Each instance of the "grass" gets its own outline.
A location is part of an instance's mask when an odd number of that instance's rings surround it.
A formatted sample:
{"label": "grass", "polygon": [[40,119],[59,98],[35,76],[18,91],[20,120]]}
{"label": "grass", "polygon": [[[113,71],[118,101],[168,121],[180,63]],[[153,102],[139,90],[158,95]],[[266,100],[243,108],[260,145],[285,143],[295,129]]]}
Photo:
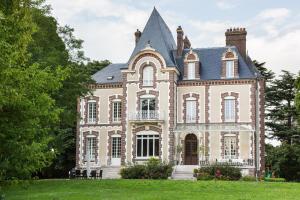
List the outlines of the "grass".
{"label": "grass", "polygon": [[192,199],[215,200],[282,200],[299,200],[300,196],[300,183],[295,183],[247,182],[238,181],[234,182],[218,181],[198,181],[196,182],[190,181],[154,180],[38,180],[26,186],[22,185],[15,185],[3,188],[6,200],[78,200],[133,199]]}

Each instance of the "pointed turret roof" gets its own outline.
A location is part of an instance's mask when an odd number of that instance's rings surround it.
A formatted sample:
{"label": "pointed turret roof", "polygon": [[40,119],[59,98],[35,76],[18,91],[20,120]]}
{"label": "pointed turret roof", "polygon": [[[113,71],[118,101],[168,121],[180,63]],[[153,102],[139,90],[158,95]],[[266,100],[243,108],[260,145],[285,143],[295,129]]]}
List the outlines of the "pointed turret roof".
{"label": "pointed turret roof", "polygon": [[148,20],[146,25],[142,33],[141,37],[135,47],[129,60],[133,57],[139,52],[145,48],[148,43],[150,43],[150,46],[160,53],[164,58],[166,62],[167,66],[175,66],[175,62],[172,54],[172,50],[176,49],[176,45],[174,39],[170,30],[158,12],[155,7],[154,8],[149,19]]}

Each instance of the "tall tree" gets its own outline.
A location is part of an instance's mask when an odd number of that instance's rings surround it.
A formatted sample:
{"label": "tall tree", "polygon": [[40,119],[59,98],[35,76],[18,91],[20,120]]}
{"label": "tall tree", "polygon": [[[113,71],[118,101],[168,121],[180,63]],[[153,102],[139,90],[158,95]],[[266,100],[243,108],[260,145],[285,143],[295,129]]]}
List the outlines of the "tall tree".
{"label": "tall tree", "polygon": [[29,0],[6,0],[0,2],[0,11],[1,15],[0,22],[0,47],[1,51],[0,58],[0,143],[0,179],[22,178],[26,178],[30,177],[32,173],[50,164],[51,160],[55,155],[52,150],[50,143],[53,138],[49,134],[52,126],[55,126],[59,119],[59,115],[61,111],[56,105],[52,95],[61,88],[62,82],[68,75],[69,70],[57,67],[55,70],[48,68],[41,68],[39,64],[35,63],[29,63],[30,57],[28,50],[28,45],[32,39],[32,35],[36,27],[32,20],[31,9],[37,2]]}

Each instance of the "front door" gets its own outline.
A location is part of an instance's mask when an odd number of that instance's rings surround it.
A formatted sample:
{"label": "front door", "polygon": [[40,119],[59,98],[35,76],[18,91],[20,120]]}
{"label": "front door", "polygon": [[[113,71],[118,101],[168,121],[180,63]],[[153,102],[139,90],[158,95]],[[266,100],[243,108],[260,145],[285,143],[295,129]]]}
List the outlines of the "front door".
{"label": "front door", "polygon": [[193,134],[188,134],[185,139],[185,155],[184,164],[187,165],[198,165],[198,146],[197,137]]}
{"label": "front door", "polygon": [[121,137],[112,137],[112,149],[111,153],[112,151],[111,160],[111,165],[116,166],[120,166],[121,162]]}

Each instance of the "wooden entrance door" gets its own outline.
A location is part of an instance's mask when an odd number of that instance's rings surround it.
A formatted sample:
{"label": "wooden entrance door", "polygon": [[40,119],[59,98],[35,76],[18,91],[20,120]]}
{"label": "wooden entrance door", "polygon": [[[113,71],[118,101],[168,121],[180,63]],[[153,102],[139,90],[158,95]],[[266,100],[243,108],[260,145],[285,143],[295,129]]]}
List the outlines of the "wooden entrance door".
{"label": "wooden entrance door", "polygon": [[193,134],[188,134],[185,139],[185,155],[184,164],[187,165],[197,165],[198,163],[198,146],[197,137]]}

